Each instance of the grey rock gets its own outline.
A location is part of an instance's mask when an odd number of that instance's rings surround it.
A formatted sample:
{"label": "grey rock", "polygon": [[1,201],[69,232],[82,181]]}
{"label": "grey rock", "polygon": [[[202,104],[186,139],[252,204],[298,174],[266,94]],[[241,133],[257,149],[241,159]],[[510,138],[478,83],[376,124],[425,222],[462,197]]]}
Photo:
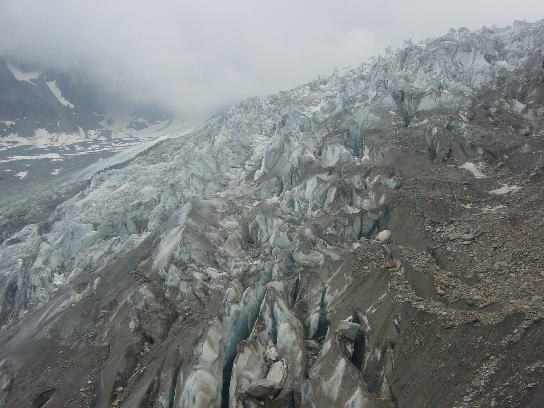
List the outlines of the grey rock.
{"label": "grey rock", "polygon": [[255,398],[262,399],[268,397],[272,397],[281,390],[277,383],[270,380],[264,379],[262,380],[257,380],[248,385],[243,388],[243,391],[249,395]]}
{"label": "grey rock", "polygon": [[340,321],[340,322],[336,331],[340,336],[352,342],[354,342],[359,339],[360,339],[363,334],[363,329],[359,324],[344,320]]}
{"label": "grey rock", "polygon": [[269,371],[266,379],[256,380],[242,388],[243,392],[248,394],[255,398],[261,399],[266,398],[271,398],[281,390],[287,378],[287,369],[284,363],[279,361],[272,365]]}
{"label": "grey rock", "polygon": [[307,340],[306,343],[307,350],[308,349],[312,351],[318,351],[320,348],[319,344],[314,340]]}
{"label": "grey rock", "polygon": [[380,231],[375,237],[375,239],[383,243],[387,243],[390,239],[391,235],[391,231],[389,230],[382,230],[384,231]]}

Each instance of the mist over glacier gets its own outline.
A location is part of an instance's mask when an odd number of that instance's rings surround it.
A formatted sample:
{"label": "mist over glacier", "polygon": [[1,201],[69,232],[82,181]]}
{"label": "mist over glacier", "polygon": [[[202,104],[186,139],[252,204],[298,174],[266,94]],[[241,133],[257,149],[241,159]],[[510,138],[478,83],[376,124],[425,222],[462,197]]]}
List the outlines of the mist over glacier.
{"label": "mist over glacier", "polygon": [[381,52],[388,46],[399,47],[408,36],[416,41],[445,32],[451,27],[477,28],[483,25],[506,25],[517,19],[535,20],[544,14],[544,3],[536,0],[494,2],[490,0],[443,2],[434,2],[429,0],[376,2],[358,1],[329,2],[321,0],[258,2],[243,0],[225,2],[208,0],[196,2],[166,0],[157,4],[140,0],[77,2],[65,0],[42,2],[27,0],[3,0],[0,5],[0,53],[34,65],[79,74],[91,81],[114,102],[162,103],[187,117],[202,119],[243,98],[276,92],[331,72],[334,68],[357,63]]}

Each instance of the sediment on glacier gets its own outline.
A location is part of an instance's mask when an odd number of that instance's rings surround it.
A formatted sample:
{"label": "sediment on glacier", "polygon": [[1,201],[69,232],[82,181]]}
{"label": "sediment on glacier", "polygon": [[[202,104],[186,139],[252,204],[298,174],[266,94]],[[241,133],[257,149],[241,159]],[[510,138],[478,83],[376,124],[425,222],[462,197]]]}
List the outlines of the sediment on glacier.
{"label": "sediment on glacier", "polygon": [[[82,184],[50,211],[45,208],[0,244],[0,406],[59,407],[501,407],[536,407],[544,404],[544,326],[543,209],[544,91],[544,22],[499,29],[459,30],[270,97],[249,99],[193,131],[158,143],[124,163],[97,172],[87,184]],[[7,208],[1,225],[15,225]]]}

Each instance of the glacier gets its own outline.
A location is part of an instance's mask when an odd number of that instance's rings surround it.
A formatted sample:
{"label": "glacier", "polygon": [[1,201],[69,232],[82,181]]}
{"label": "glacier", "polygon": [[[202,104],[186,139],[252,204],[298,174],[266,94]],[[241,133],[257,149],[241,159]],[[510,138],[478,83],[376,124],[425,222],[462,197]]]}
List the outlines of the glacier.
{"label": "glacier", "polygon": [[[400,406],[466,407],[538,405],[544,393],[541,338],[544,307],[540,259],[529,256],[523,266],[515,260],[527,245],[539,253],[542,218],[542,153],[544,149],[544,22],[516,24],[512,27],[452,30],[445,36],[414,44],[278,94],[248,99],[196,128],[137,146],[81,172],[74,181],[48,193],[61,197],[53,205],[28,199],[5,205],[0,212],[1,237],[0,252],[0,406],[193,407],[393,407]],[[34,208],[22,219],[14,208]],[[512,241],[510,230],[525,231]],[[502,216],[485,208],[501,208]]]}

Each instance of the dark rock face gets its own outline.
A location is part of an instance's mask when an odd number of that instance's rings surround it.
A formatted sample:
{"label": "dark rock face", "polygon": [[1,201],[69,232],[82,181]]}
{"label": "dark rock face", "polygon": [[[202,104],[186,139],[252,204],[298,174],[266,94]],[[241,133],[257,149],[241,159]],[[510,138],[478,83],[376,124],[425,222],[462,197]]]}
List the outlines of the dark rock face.
{"label": "dark rock face", "polygon": [[[0,137],[14,135],[24,138],[36,137],[36,133],[63,134],[76,134],[99,131],[105,136],[110,135],[107,131],[111,122],[119,113],[110,109],[111,102],[98,92],[92,84],[86,82],[76,74],[69,74],[50,71],[41,72],[37,68],[24,66],[0,57]],[[153,105],[134,105],[129,115],[130,120],[126,126],[127,129],[141,130],[157,124],[165,126],[172,120],[172,114],[163,108]]]}
{"label": "dark rock face", "polygon": [[544,405],[544,332],[543,219],[544,84],[542,78],[544,23],[473,32],[462,30],[274,96],[250,99],[193,131],[157,144],[133,157],[97,173],[54,208],[46,220],[22,226],[0,244],[0,406],[89,407],[533,407]]}
{"label": "dark rock face", "polygon": [[[135,148],[143,141],[150,143],[166,134],[178,132],[190,125],[184,119],[155,104],[144,105],[123,101],[123,97],[110,94],[102,87],[98,87],[83,75],[62,73],[24,65],[0,56],[0,192],[0,207],[19,199],[43,195],[43,186],[62,185],[68,180],[80,178],[79,174],[90,165],[110,157],[116,153],[131,146]],[[36,223],[35,213],[41,213],[31,203],[31,209],[22,206],[6,213],[0,212],[0,223],[5,227],[0,229],[0,242],[30,221]],[[46,213],[65,199],[59,197],[48,199],[40,196],[39,201],[45,203]],[[11,218],[6,223],[2,218]]]}
{"label": "dark rock face", "polygon": [[[22,137],[33,136],[36,129],[44,129],[52,133],[78,133],[80,128],[85,131],[102,127],[97,123],[105,118],[105,111],[90,100],[89,96],[83,96],[92,94],[88,88],[81,89],[81,84],[76,83],[68,77],[50,73],[33,72],[27,74],[0,58],[0,136],[16,134]],[[20,72],[19,79],[14,75],[13,71]],[[59,97],[54,94],[58,91]]]}
{"label": "dark rock face", "polygon": [[337,332],[339,335],[351,342],[354,342],[361,338],[363,334],[363,330],[359,324],[344,320],[339,322]]}

